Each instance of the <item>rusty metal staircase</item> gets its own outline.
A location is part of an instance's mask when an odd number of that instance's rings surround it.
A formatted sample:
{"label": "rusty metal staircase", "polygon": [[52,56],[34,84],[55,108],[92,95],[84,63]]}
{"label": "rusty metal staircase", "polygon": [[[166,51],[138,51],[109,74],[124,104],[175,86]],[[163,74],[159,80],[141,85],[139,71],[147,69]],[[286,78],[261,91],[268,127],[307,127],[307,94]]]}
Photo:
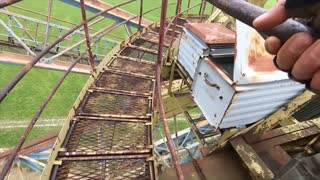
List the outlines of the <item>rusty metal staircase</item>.
{"label": "rusty metal staircase", "polygon": [[[107,58],[99,66],[97,75],[93,75],[86,85],[70,113],[67,121],[60,133],[49,162],[41,178],[45,179],[155,179],[156,175],[154,167],[152,135],[152,103],[155,78],[155,62],[157,57],[158,41],[159,34],[158,30],[159,24],[153,24],[153,25],[132,36],[113,50]],[[171,34],[165,39],[166,44],[170,43]],[[183,24],[188,21],[184,19],[179,19],[179,24]]]}

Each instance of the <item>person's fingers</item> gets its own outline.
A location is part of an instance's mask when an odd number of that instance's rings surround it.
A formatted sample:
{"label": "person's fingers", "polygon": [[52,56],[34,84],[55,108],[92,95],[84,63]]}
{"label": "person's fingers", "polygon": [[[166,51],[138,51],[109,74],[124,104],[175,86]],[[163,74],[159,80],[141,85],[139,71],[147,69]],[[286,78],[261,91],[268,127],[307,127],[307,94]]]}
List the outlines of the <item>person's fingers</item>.
{"label": "person's fingers", "polygon": [[265,42],[265,47],[268,52],[269,53],[273,55],[276,55],[281,47],[282,45],[281,40],[274,36],[270,36],[272,37],[267,38]]}
{"label": "person's fingers", "polygon": [[313,75],[320,69],[320,40],[318,40],[310,46],[300,57],[294,65],[291,74],[292,72],[292,76],[298,80],[308,80],[312,79]]}
{"label": "person's fingers", "polygon": [[313,76],[312,80],[310,84],[311,88],[315,90],[320,91],[320,68]]}
{"label": "person's fingers", "polygon": [[307,33],[297,33],[292,36],[281,48],[278,53],[277,58],[277,64],[280,69],[287,71],[292,69],[295,63],[304,52],[305,51],[312,45],[313,41],[312,37]]}
{"label": "person's fingers", "polygon": [[253,27],[259,30],[266,30],[278,25],[282,23],[288,19],[288,15],[287,14],[284,6],[285,0],[279,0],[276,6],[274,7],[266,13],[260,16],[253,21]]}

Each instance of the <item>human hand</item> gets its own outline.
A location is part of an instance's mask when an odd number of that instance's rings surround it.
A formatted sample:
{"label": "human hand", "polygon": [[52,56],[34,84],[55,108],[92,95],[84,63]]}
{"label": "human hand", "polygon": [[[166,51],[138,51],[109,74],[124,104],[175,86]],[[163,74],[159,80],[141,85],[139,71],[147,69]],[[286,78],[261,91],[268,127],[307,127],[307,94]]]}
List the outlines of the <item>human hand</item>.
{"label": "human hand", "polygon": [[[266,50],[271,54],[277,55],[276,61],[275,63],[280,70],[288,72],[291,77],[296,80],[302,82],[306,83],[307,87],[312,89],[316,91],[320,91],[320,40],[314,40],[309,34],[305,33],[298,33],[293,35],[290,39],[283,44],[278,38],[272,36],[267,39],[265,43]],[[278,0],[277,5],[265,14],[260,16],[253,22],[253,26],[258,30],[263,30],[270,29],[282,23],[287,20],[290,16],[284,5],[286,0]]]}

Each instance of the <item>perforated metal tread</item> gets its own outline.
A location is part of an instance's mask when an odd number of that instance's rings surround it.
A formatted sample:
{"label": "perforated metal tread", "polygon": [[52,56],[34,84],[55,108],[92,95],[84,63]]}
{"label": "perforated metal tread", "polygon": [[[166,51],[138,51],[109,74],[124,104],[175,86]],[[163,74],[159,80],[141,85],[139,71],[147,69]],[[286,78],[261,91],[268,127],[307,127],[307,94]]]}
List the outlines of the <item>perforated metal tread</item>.
{"label": "perforated metal tread", "polygon": [[[151,110],[154,85],[155,71],[155,62],[158,54],[153,52],[158,49],[158,34],[154,32],[148,31],[125,46],[118,52],[104,68],[89,88],[84,96],[81,100],[80,104],[72,121],[67,125],[68,129],[64,139],[59,139],[62,143],[61,147],[54,147],[60,149],[55,159],[55,163],[52,168],[50,178],[55,179],[144,179],[155,179],[155,174],[153,158],[153,152],[151,128]],[[169,43],[171,37],[167,36],[164,42]],[[139,38],[145,36],[146,40]]]}

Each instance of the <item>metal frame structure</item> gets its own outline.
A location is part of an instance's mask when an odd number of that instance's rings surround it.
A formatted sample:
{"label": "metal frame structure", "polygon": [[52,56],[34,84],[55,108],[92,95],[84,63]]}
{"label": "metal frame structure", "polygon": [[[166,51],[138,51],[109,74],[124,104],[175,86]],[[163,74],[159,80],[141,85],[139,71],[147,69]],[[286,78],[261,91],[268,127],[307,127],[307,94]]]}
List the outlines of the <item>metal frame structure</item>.
{"label": "metal frame structure", "polygon": [[[107,63],[106,59],[95,72],[94,69],[93,56],[91,52],[91,46],[107,34],[113,29],[125,24],[131,20],[137,17],[142,17],[142,15],[150,12],[158,8],[153,9],[142,13],[142,4],[140,10],[141,14],[137,16],[131,18],[125,21],[120,22],[105,28],[94,34],[99,36],[98,39],[94,39],[94,43],[93,41],[90,45],[90,40],[94,37],[92,36],[90,37],[88,29],[88,22],[99,16],[104,14],[104,13],[128,3],[135,1],[133,0],[125,2],[102,11],[87,20],[85,16],[84,6],[84,2],[81,0],[81,6],[83,18],[83,22],[77,25],[69,30],[65,33],[60,35],[52,44],[48,44],[49,40],[48,35],[45,39],[42,51],[38,54],[34,54],[29,52],[35,56],[18,74],[1,92],[1,102],[5,98],[24,75],[47,53],[64,39],[66,38],[76,30],[82,26],[84,26],[84,34],[87,39],[81,42],[87,41],[87,48],[85,51],[81,52],[80,56],[76,59],[72,63],[43,103],[33,118],[16,147],[12,152],[0,175],[0,178],[4,178],[11,166],[13,161],[23,144],[26,138],[35,124],[41,113],[64,80],[70,72],[73,67],[78,63],[80,59],[84,57],[87,52],[89,52],[89,56],[93,71],[92,72],[92,77],[97,77],[98,73],[96,72],[102,72],[101,68]],[[47,17],[46,30],[46,34],[49,35],[50,29],[50,25],[51,13],[49,13]],[[160,82],[160,71],[161,66],[162,56],[158,57],[158,72],[157,78]],[[164,40],[164,35],[165,29],[160,24],[160,31],[159,36]],[[133,45],[128,45],[128,47],[145,51],[144,48],[137,47]],[[163,44],[163,40],[162,39],[159,46],[162,55]],[[175,152],[174,148],[170,150],[173,155],[174,161],[178,159],[174,156]],[[162,15],[161,22],[164,26],[165,14]],[[48,10],[51,11],[52,2],[49,2]],[[57,54],[59,55],[69,51],[68,47],[66,50]],[[183,179],[181,170],[178,174]],[[179,164],[175,163],[176,166],[179,170]],[[180,16],[181,13],[177,13],[176,17]],[[161,6],[165,8],[168,6],[165,2],[165,6]],[[20,26],[24,31],[26,30],[24,27]],[[166,120],[163,125],[167,126]],[[22,40],[20,44],[25,45]],[[173,142],[172,141],[169,136],[169,142]],[[118,47],[123,47],[123,43]],[[69,116],[70,117],[74,113],[70,113]],[[116,48],[112,51],[115,52],[114,50],[120,50]],[[167,136],[168,138],[169,131],[167,131]],[[131,36],[130,39],[131,39],[136,36]],[[140,26],[141,21],[139,21],[139,28]],[[89,80],[88,83],[92,82],[92,80]],[[9,16],[13,16],[12,12]],[[170,26],[172,22],[170,22],[168,26]],[[15,37],[15,38],[19,40],[19,37]],[[13,31],[8,34],[13,34]],[[159,96],[162,93],[158,92]],[[162,106],[161,101],[160,102],[160,106]],[[78,42],[76,45],[80,45]],[[165,119],[165,117],[161,118]]]}

